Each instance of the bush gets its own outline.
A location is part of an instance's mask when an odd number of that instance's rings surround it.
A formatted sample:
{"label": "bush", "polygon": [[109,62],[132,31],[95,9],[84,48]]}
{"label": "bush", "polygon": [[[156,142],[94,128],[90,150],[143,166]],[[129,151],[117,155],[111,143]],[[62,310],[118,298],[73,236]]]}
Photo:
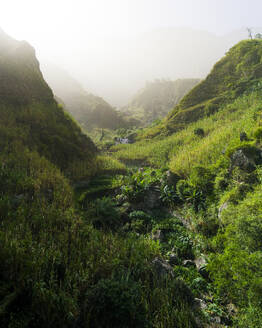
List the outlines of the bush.
{"label": "bush", "polygon": [[152,217],[146,213],[142,211],[134,211],[129,214],[129,217],[131,221],[131,229],[139,233],[146,233],[150,231],[152,226]]}
{"label": "bush", "polygon": [[117,327],[121,328],[126,327],[142,327],[140,328],[150,327],[146,319],[146,313],[144,305],[142,301],[142,284],[123,278],[119,280],[113,279],[102,279],[95,285],[88,289],[84,296],[85,298],[85,306],[81,314],[82,320],[85,324],[86,327],[94,328],[99,327]]}
{"label": "bush", "polygon": [[203,129],[201,128],[196,128],[194,131],[194,135],[201,137],[204,137],[205,133]]}
{"label": "bush", "polygon": [[259,140],[261,140],[262,138],[262,127],[257,128],[254,132],[254,137]]}
{"label": "bush", "polygon": [[91,202],[91,207],[88,211],[88,216],[91,220],[95,228],[112,229],[116,229],[120,224],[120,214],[117,210],[116,208],[116,204],[114,203],[110,197],[104,197],[101,199],[96,199],[92,204]]}

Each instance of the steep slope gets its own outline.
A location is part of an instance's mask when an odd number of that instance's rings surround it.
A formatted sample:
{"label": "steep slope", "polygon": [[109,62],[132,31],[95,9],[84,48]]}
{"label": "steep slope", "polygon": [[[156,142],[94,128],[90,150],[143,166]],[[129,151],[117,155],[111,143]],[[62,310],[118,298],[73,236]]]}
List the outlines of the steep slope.
{"label": "steep slope", "polygon": [[89,130],[95,127],[112,129],[126,125],[121,116],[119,112],[118,112],[102,98],[89,93],[75,80],[65,71],[50,63],[41,65],[44,76],[57,97],[62,100],[65,105],[66,110],[81,124],[81,126]]}
{"label": "steep slope", "polygon": [[[215,66],[208,78],[188,94],[162,124],[162,129],[167,133],[167,121],[176,132],[168,136],[144,140],[131,145],[118,145],[112,149],[116,158],[130,163],[137,163],[144,168],[139,170],[133,181],[126,189],[133,198],[142,190],[148,190],[148,186],[145,182],[146,175],[151,179],[156,176],[157,168],[161,168],[159,178],[163,181],[163,168],[168,168],[168,182],[163,189],[162,199],[168,201],[172,208],[191,232],[193,243],[198,249],[195,254],[200,264],[201,277],[210,283],[209,287],[201,291],[202,305],[207,318],[212,313],[220,318],[214,326],[211,322],[207,327],[236,327],[240,328],[251,327],[262,327],[261,285],[262,277],[261,259],[262,255],[261,239],[262,227],[261,221],[262,205],[261,199],[262,193],[262,82],[261,70],[262,63],[262,44],[260,39],[240,42]],[[197,279],[197,288],[201,288],[201,279]],[[194,289],[194,281],[190,280],[189,285]],[[211,298],[212,290],[216,296]],[[177,248],[173,247],[177,254]]]}
{"label": "steep slope", "polygon": [[0,132],[1,136],[0,145],[1,149],[10,147],[15,144],[22,144],[44,156],[62,169],[65,170],[79,161],[85,161],[91,165],[91,160],[94,156],[96,149],[92,141],[83,134],[80,129],[63,110],[54,99],[52,91],[44,80],[36,58],[34,49],[26,42],[20,42],[11,38],[1,30],[0,32]]}
{"label": "steep slope", "polygon": [[125,115],[131,116],[140,120],[142,125],[146,125],[150,123],[156,119],[161,119],[179,102],[182,97],[198,83],[201,81],[198,79],[179,79],[175,81],[166,80],[156,80],[152,82],[148,82],[144,88],[138,91],[138,92],[133,98],[127,106],[122,109]]}
{"label": "steep slope", "polygon": [[215,113],[219,108],[220,104],[229,103],[233,101],[242,94],[255,88],[260,78],[262,78],[262,40],[246,40],[240,42],[229,51],[214,67],[207,78],[190,91],[172,111],[168,115],[158,127],[153,130],[147,132],[152,136],[160,133],[167,134],[171,134],[186,126],[189,123],[194,122],[207,115]]}

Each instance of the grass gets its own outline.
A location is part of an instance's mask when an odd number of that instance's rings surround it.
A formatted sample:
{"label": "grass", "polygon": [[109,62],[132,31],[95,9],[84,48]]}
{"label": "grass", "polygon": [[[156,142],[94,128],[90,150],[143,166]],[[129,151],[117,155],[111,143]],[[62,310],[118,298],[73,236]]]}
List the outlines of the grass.
{"label": "grass", "polygon": [[[140,160],[142,164],[147,164],[154,167],[168,166],[174,172],[184,176],[188,175],[192,167],[198,164],[208,165],[214,163],[226,148],[230,142],[239,138],[240,131],[244,131],[248,134],[253,129],[255,120],[261,109],[261,97],[254,93],[247,96],[243,96],[234,101],[232,104],[222,106],[219,112],[209,117],[206,117],[199,121],[191,124],[185,129],[171,136],[165,138],[140,141],[134,144],[124,145],[118,145],[111,148],[113,152],[112,156],[117,159],[124,162],[130,162]],[[203,128],[205,133],[203,138],[195,135],[194,130],[198,128]]]}

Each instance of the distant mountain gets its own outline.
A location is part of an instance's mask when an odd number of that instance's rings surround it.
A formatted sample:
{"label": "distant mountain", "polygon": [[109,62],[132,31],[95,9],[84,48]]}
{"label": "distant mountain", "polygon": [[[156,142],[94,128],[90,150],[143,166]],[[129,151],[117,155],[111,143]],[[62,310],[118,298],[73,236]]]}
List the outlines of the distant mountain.
{"label": "distant mountain", "polygon": [[102,98],[89,93],[74,79],[65,71],[55,65],[49,63],[41,65],[45,78],[53,90],[57,98],[64,104],[66,109],[80,124],[84,128],[89,130],[93,128],[105,128],[114,129],[126,125],[118,111],[117,111]]}
{"label": "distant mountain", "polygon": [[[223,35],[218,35],[202,30],[196,30],[189,28],[181,28],[171,27],[165,28],[157,29],[129,39],[110,39],[102,41],[98,39],[96,47],[85,49],[79,54],[76,61],[72,62],[68,61],[67,69],[91,92],[102,95],[105,100],[118,107],[125,106],[138,89],[143,88],[145,82],[164,78],[174,80],[182,78],[205,78],[212,67],[234,44],[248,37],[247,32],[245,28]],[[254,33],[262,31],[262,29],[254,29]]]}
{"label": "distant mountain", "polygon": [[81,132],[81,130],[55,101],[52,91],[44,80],[39,67],[39,63],[36,58],[34,49],[25,41],[16,41],[1,30],[0,33],[0,142],[0,149],[5,149],[20,146],[26,147],[33,151],[37,151],[40,155],[45,157],[61,169],[66,170],[69,166],[73,166],[75,162],[83,161],[91,163],[96,152],[96,148],[91,140]]}
{"label": "distant mountain", "polygon": [[161,79],[163,80],[155,80],[152,82],[147,82],[146,86],[137,93],[126,107],[123,107],[122,110],[126,116],[129,116],[140,120],[141,125],[146,125],[157,119],[163,118],[180,100],[184,95],[198,83],[200,82],[200,79],[179,79],[175,81],[167,80]]}

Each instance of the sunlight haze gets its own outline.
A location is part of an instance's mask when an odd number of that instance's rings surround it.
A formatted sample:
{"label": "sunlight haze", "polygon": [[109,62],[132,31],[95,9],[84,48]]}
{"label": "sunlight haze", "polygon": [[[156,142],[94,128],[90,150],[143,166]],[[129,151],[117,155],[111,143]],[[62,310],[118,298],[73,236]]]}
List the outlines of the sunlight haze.
{"label": "sunlight haze", "polygon": [[[41,63],[50,62],[54,63],[65,69],[89,91],[104,97],[114,105],[123,105],[134,92],[144,85],[147,80],[158,78],[176,78],[191,77],[196,78],[205,76],[217,59],[224,54],[227,49],[242,38],[247,36],[246,27],[260,27],[261,2],[256,0],[245,1],[231,0],[227,1],[209,0],[188,0],[184,1],[170,0],[98,0],[94,1],[72,0],[27,0],[23,1],[15,0],[1,1],[0,25],[7,33],[20,40],[26,40],[35,48]],[[175,48],[179,33],[182,37],[179,47],[183,46],[185,34],[189,40],[195,40],[198,34],[203,42],[195,56],[200,56],[202,52],[211,52],[207,59],[203,59],[203,64],[194,64],[189,54],[190,44],[186,45],[182,56]],[[218,47],[219,40],[214,47],[218,50],[209,49],[209,39],[218,38],[229,34],[229,38]],[[171,65],[175,55],[179,60],[188,59],[191,63],[190,70],[186,70],[187,63]],[[242,30],[236,36],[231,32]],[[169,43],[173,45],[173,49],[169,49]],[[209,63],[205,67],[204,62]],[[149,39],[153,40],[150,45]]]}

